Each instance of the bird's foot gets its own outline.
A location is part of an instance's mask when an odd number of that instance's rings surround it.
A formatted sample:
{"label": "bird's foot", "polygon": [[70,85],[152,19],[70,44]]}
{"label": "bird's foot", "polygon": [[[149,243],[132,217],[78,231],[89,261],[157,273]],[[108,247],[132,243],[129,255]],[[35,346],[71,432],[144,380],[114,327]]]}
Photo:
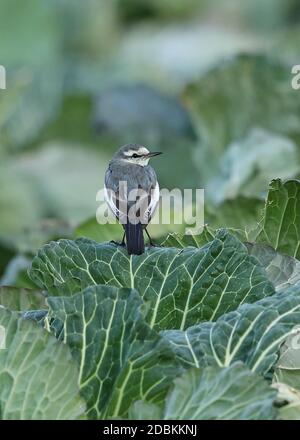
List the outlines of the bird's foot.
{"label": "bird's foot", "polygon": [[150,247],[159,247],[159,245],[156,245],[153,241],[151,237],[146,228],[145,227],[145,231],[147,235],[149,240],[148,242]]}
{"label": "bird's foot", "polygon": [[150,242],[149,240],[149,246],[152,247],[160,247],[160,246],[156,244],[151,240]]}
{"label": "bird's foot", "polygon": [[116,240],[111,240],[110,242],[111,244],[115,244],[117,246],[125,247],[125,242],[121,241],[123,242],[114,241]]}

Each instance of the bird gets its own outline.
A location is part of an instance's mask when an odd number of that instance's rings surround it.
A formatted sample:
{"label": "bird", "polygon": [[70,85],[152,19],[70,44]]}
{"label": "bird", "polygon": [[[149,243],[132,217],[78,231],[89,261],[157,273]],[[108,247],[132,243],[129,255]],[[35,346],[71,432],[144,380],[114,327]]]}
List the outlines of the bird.
{"label": "bird", "polygon": [[158,205],[160,190],[155,171],[149,164],[149,160],[153,157],[162,154],[161,152],[151,152],[144,146],[137,144],[127,144],[120,147],[109,162],[108,168],[105,174],[104,191],[104,198],[109,208],[122,225],[124,229],[124,233],[121,245],[125,246],[125,237],[127,251],[129,255],[140,255],[145,252],[144,229],[148,237],[150,245],[155,246],[147,230],[147,226],[151,220]]}

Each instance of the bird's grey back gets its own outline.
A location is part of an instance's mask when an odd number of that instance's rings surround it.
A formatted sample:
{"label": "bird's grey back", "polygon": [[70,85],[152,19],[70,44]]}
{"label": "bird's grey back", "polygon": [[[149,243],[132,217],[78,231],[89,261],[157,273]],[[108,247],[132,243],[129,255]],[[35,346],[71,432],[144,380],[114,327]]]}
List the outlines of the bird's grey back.
{"label": "bird's grey back", "polygon": [[134,189],[141,188],[148,192],[155,187],[157,181],[156,174],[154,170],[150,165],[142,166],[130,163],[120,160],[112,160],[109,165],[108,169],[105,176],[105,186],[109,189],[114,191],[118,191],[120,181],[127,181],[127,191],[129,192]]}

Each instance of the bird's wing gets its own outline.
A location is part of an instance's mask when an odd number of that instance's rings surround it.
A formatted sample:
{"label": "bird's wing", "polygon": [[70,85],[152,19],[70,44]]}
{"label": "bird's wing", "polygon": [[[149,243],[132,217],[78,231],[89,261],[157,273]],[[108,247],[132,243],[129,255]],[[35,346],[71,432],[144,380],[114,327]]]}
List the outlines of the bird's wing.
{"label": "bird's wing", "polygon": [[148,207],[145,213],[146,219],[147,219],[147,223],[149,223],[153,217],[157,207],[159,201],[160,191],[158,182],[156,181],[155,187],[153,188],[151,188],[151,192],[149,197],[148,198],[149,202]]}
{"label": "bird's wing", "polygon": [[119,211],[114,195],[115,193],[111,190],[105,186],[104,187],[104,198],[109,208],[114,215],[118,218],[119,218]]}
{"label": "bird's wing", "polygon": [[120,188],[118,179],[114,179],[112,174],[110,170],[108,169],[105,176],[104,194],[104,198],[109,208],[112,212],[118,219],[121,223],[125,223],[125,219],[127,216],[127,195],[122,187]]}
{"label": "bird's wing", "polygon": [[[104,197],[110,209],[123,225],[128,221],[132,222],[138,217],[143,224],[147,225],[153,216],[159,200],[159,187],[154,170],[150,169],[145,170],[140,167],[136,168],[136,173],[132,173],[132,166],[127,168],[123,167],[119,170],[113,170],[108,169],[105,176],[105,180]],[[127,186],[125,187],[120,183],[125,182]]]}

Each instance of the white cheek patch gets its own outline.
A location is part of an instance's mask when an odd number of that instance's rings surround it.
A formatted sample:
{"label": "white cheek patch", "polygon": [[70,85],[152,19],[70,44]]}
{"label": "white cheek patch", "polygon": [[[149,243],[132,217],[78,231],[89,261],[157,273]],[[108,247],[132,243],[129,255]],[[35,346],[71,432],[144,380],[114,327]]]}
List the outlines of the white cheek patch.
{"label": "white cheek patch", "polygon": [[150,158],[140,158],[142,159],[138,159],[138,163],[140,166],[144,166],[148,165],[149,159]]}
{"label": "white cheek patch", "polygon": [[127,161],[126,162],[132,163],[137,165],[144,166],[148,165],[149,159],[150,158],[129,158],[125,160]]}

